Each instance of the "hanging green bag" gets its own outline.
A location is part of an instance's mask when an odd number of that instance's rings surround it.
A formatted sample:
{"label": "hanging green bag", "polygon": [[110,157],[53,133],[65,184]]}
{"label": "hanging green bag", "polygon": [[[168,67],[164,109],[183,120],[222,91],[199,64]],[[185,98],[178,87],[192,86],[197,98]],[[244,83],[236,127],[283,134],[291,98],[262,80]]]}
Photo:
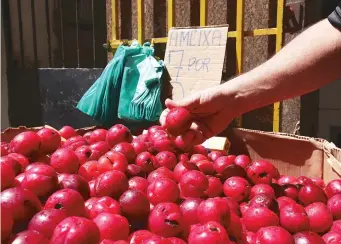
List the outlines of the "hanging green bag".
{"label": "hanging green bag", "polygon": [[164,65],[162,61],[157,61],[153,54],[154,54],[154,50],[148,42],[143,45],[143,50],[141,54],[131,56],[127,58],[123,76],[118,113],[118,117],[121,119],[140,122],[143,121],[153,122],[158,120],[162,111],[162,105],[160,100],[162,84],[162,77],[164,69]]}

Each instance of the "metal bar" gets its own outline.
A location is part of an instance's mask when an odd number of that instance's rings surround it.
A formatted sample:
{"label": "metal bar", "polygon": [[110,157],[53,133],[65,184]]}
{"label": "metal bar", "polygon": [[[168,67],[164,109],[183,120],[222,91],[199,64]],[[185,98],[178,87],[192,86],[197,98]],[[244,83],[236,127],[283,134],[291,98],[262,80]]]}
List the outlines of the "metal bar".
{"label": "metal bar", "polygon": [[[244,33],[244,0],[237,0],[236,21],[236,74],[238,75],[242,73],[243,71],[243,53]],[[235,120],[237,126],[240,127],[242,126],[242,116],[238,116]]]}
{"label": "metal bar", "polygon": [[144,41],[144,0],[137,0],[137,6],[138,24],[138,42],[142,45]]}
{"label": "metal bar", "polygon": [[76,41],[77,57],[77,68],[81,67],[80,66],[80,56],[79,39],[79,15],[78,2],[79,0],[74,1],[76,2],[76,8]]}
{"label": "metal bar", "polygon": [[200,0],[200,26],[206,26],[207,24],[207,0]]}
{"label": "metal bar", "polygon": [[49,0],[45,0],[45,9],[46,19],[47,37],[48,47],[48,51],[49,67],[52,67],[52,53],[51,40],[50,23],[50,19],[49,12],[50,14],[49,7]]}
{"label": "metal bar", "polygon": [[62,1],[64,0],[59,0],[60,6],[59,5],[60,13],[60,17],[61,33],[61,45],[62,67],[63,69],[65,66],[65,60],[64,43],[64,37],[63,20],[63,6]]}
{"label": "metal bar", "polygon": [[176,0],[168,0],[167,2],[168,6],[167,9],[168,17],[167,15],[168,19],[167,21],[168,25],[168,30],[170,30],[175,24],[175,20],[174,16],[175,18],[174,9],[174,1]]}
{"label": "metal bar", "polygon": [[118,35],[117,22],[117,1],[115,0],[111,0],[111,6],[112,12],[111,10],[112,18],[112,23],[111,36],[111,40],[117,40]]}
{"label": "metal bar", "polygon": [[36,27],[35,10],[35,0],[31,0],[31,6],[32,22],[32,26],[33,42],[34,60],[35,69],[36,68],[38,68],[38,62],[37,45],[37,38]]}
{"label": "metal bar", "polygon": [[24,57],[24,48],[23,31],[23,26],[22,13],[21,4],[21,0],[19,0],[17,1],[18,11],[18,18],[19,30],[20,48],[21,68],[25,66]]}
{"label": "metal bar", "polygon": [[[284,0],[278,0],[277,3],[277,18],[276,23],[277,21],[276,45],[276,52],[279,52],[282,47],[283,39],[283,25],[284,5]],[[280,110],[281,104],[280,102],[276,102],[275,104],[274,102],[273,113],[273,131],[275,132],[279,132],[280,128]]]}
{"label": "metal bar", "polygon": [[95,25],[94,8],[94,0],[91,0],[91,4],[92,20],[92,31],[93,47],[93,68],[97,67],[96,66],[96,46],[95,29]]}

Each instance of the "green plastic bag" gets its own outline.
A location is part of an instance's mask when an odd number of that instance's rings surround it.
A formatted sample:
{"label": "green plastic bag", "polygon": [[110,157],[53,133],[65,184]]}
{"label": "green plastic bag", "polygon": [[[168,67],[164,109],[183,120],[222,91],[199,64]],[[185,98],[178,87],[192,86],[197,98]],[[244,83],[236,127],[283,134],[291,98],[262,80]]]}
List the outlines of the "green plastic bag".
{"label": "green plastic bag", "polygon": [[121,119],[133,121],[157,121],[161,114],[163,108],[161,102],[162,77],[164,69],[163,61],[157,61],[155,57],[153,57],[154,49],[148,46],[150,43],[145,43],[143,47],[146,51],[142,54],[134,55],[127,58],[123,76],[118,113],[118,117]]}
{"label": "green plastic bag", "polygon": [[[159,108],[161,105],[159,96],[161,85],[160,79],[156,80],[155,71],[156,69],[158,74],[162,74],[163,66],[162,61],[154,70],[150,70],[150,66],[141,67],[150,64],[149,59],[156,59],[152,56],[154,53],[154,48],[150,46],[150,43],[146,43],[142,46],[135,41],[130,46],[120,45],[116,51],[114,57],[107,65],[101,75],[83,96],[77,105],[77,109],[88,115],[105,126],[110,126],[116,123],[117,119],[123,119],[132,121],[137,120],[156,121],[161,112]],[[149,88],[144,90],[138,98],[135,95],[137,85],[141,77],[145,77],[147,83],[152,83],[152,86],[148,85]]]}

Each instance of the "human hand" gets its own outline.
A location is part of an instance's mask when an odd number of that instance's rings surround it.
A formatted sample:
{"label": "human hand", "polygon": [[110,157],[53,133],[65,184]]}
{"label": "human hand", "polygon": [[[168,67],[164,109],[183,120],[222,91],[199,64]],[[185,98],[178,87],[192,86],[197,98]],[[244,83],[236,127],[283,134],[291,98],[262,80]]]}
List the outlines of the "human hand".
{"label": "human hand", "polygon": [[164,110],[160,118],[160,122],[162,126],[165,124],[165,120],[168,113],[170,109],[177,107],[182,107],[188,110],[192,114],[194,121],[191,128],[202,135],[201,139],[199,139],[198,143],[202,143],[209,138],[216,135],[225,129],[237,114],[233,112],[234,110],[232,103],[230,105],[228,95],[224,94],[222,85],[219,86],[213,87],[195,93],[179,101],[175,101],[168,99],[165,102],[167,109]]}

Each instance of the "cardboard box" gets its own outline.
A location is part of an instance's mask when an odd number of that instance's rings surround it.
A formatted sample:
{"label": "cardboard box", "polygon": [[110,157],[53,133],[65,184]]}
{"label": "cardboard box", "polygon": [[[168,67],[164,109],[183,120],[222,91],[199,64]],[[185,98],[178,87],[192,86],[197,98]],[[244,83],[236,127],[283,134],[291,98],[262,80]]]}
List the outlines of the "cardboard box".
{"label": "cardboard box", "polygon": [[[229,154],[246,154],[250,156],[252,160],[263,159],[271,161],[279,170],[281,174],[296,176],[318,177],[323,179],[327,183],[334,179],[341,178],[341,149],[336,147],[334,144],[322,139],[293,135],[282,133],[266,132],[246,129],[232,128],[226,134],[227,138],[221,137],[214,137],[203,144],[211,149],[220,150],[229,149]],[[36,131],[43,127],[28,128],[26,127],[20,127],[16,128],[8,128],[1,133],[1,140],[8,142],[18,134],[24,131],[31,130]],[[76,131],[81,135],[97,127],[80,128]]]}

